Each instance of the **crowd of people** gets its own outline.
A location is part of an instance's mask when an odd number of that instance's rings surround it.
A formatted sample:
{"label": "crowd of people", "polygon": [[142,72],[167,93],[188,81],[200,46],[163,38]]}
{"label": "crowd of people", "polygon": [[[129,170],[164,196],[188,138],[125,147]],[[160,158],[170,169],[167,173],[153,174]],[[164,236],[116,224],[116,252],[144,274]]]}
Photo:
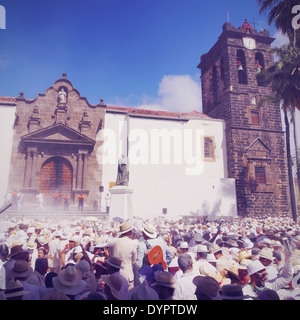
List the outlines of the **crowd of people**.
{"label": "crowd of people", "polygon": [[185,219],[170,221],[162,218],[154,220],[135,218],[120,222],[106,222],[93,217],[56,221],[50,219],[8,218],[0,220],[0,299],[5,300],[247,300],[300,300],[300,226],[287,216],[274,216],[259,217],[238,217],[207,221],[203,218]]}

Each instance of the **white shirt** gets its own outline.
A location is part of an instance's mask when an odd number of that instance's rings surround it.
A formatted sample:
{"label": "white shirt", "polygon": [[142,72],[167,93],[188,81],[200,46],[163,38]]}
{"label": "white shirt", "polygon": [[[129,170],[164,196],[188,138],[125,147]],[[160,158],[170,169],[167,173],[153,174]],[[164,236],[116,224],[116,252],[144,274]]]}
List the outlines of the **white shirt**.
{"label": "white shirt", "polygon": [[193,272],[188,272],[183,274],[180,278],[178,278],[175,282],[176,289],[174,290],[173,299],[176,300],[197,300],[197,298],[195,294],[196,288],[192,281],[197,274]]}
{"label": "white shirt", "polygon": [[60,241],[58,238],[53,239],[55,240],[50,241],[48,245],[49,249],[49,260],[48,258],[49,267],[55,268],[56,267],[60,267],[61,261],[59,257],[58,248]]}

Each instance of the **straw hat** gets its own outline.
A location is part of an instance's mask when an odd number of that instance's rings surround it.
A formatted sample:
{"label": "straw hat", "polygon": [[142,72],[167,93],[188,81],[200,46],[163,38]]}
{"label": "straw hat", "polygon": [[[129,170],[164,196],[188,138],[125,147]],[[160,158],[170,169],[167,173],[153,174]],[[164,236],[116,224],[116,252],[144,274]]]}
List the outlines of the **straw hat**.
{"label": "straw hat", "polygon": [[210,253],[214,254],[215,253],[223,250],[222,249],[222,248],[218,246],[220,245],[215,244],[217,245],[213,245],[208,249],[210,249]]}
{"label": "straw hat", "polygon": [[120,233],[120,235],[128,232],[132,230],[133,229],[133,225],[129,222],[131,221],[126,221],[120,225],[119,235]]}
{"label": "straw hat", "polygon": [[248,259],[252,257],[252,255],[250,255],[248,251],[241,251],[238,255],[238,257],[237,262],[239,263],[244,259]]}
{"label": "straw hat", "polygon": [[154,226],[150,225],[145,225],[142,230],[149,238],[154,239],[157,237],[157,232]]}
{"label": "straw hat", "polygon": [[259,258],[262,258],[267,259],[271,261],[273,261],[274,258],[273,255],[272,251],[270,249],[264,248],[264,250],[263,248],[259,254]]}

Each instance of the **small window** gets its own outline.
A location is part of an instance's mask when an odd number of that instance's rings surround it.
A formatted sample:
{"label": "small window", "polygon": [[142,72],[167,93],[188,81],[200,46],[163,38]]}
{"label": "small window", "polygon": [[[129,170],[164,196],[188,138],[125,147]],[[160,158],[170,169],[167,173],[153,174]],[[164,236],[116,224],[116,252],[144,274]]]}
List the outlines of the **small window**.
{"label": "small window", "polygon": [[213,159],[214,157],[214,144],[212,139],[208,137],[205,137],[204,142],[204,157],[207,158]]}
{"label": "small window", "polygon": [[251,111],[251,123],[257,125],[259,124],[259,112],[257,111]]}
{"label": "small window", "polygon": [[255,167],[255,179],[258,184],[266,184],[266,176],[265,167]]}

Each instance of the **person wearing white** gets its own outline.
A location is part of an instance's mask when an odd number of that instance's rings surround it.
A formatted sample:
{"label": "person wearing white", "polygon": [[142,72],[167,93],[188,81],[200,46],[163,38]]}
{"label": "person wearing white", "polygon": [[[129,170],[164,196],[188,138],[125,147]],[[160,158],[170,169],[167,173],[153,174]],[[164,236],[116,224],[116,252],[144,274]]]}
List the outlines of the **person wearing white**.
{"label": "person wearing white", "polygon": [[183,273],[181,277],[178,278],[175,282],[175,287],[176,287],[174,291],[173,298],[175,300],[197,300],[197,298],[195,294],[196,288],[196,287],[193,282],[194,277],[198,275],[194,272],[193,271],[193,264],[191,256],[187,253],[183,253],[185,254],[181,254],[178,258],[178,264]]}

